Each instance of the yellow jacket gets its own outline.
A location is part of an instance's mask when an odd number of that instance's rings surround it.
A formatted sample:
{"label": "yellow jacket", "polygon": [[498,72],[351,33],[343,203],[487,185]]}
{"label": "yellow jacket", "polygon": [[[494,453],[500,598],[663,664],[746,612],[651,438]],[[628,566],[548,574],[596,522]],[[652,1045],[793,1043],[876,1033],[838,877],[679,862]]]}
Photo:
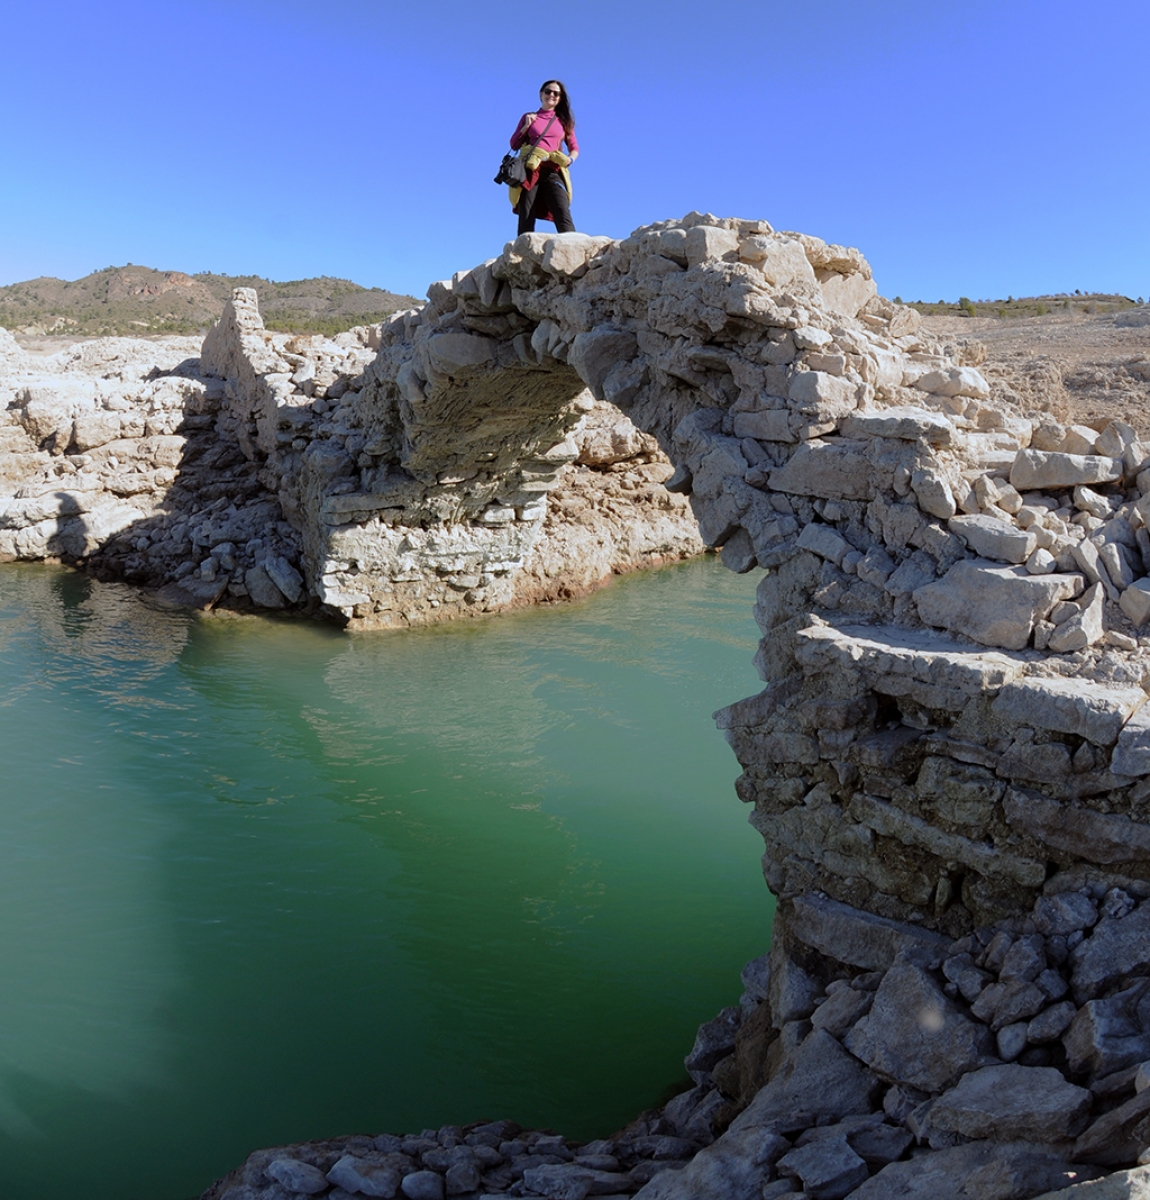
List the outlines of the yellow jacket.
{"label": "yellow jacket", "polygon": [[[560,150],[548,152],[536,147],[524,145],[520,150],[520,157],[524,159],[524,165],[529,176],[545,162],[550,162],[559,168],[559,172],[570,199],[572,195],[571,181],[568,169],[571,159]],[[509,197],[512,208],[517,206],[522,191],[521,187],[509,186]]]}

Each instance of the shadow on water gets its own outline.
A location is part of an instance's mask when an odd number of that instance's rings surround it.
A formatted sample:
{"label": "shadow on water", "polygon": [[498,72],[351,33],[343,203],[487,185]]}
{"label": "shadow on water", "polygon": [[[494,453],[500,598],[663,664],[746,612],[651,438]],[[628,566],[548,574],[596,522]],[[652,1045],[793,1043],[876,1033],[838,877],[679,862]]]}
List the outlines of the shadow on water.
{"label": "shadow on water", "polygon": [[0,1190],[7,1200],[122,1197],[162,1200],[195,1192],[258,1146],[343,1132],[405,1130],[500,1115],[586,1137],[605,1134],[646,1106],[677,1076],[696,1024],[737,997],[739,966],[767,947],[770,905],[757,868],[758,844],[732,797],[736,765],[707,718],[715,706],[747,693],[754,642],[747,583],[705,562],[625,580],[578,606],[396,636],[348,637],[325,627],[255,619],[197,618],[148,610],[130,590],[44,567],[0,570],[0,667],[12,688],[0,702],[0,728],[18,802],[0,805],[0,889],[22,920],[0,937],[11,986],[0,992]]}

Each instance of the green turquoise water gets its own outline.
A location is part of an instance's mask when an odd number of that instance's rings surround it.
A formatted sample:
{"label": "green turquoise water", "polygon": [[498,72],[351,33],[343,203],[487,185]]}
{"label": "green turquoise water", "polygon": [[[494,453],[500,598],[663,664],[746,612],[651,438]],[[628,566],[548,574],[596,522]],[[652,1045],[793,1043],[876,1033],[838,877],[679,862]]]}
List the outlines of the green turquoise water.
{"label": "green turquoise water", "polygon": [[738,998],[740,966],[768,946],[772,906],[759,869],[761,845],[732,789],[739,767],[710,719],[713,709],[756,691],[753,581],[702,561],[628,578],[575,605],[411,633],[350,636],[319,624],[187,616],[150,610],[133,591],[44,566],[0,567],[0,1197],[18,1200],[186,1200],[260,1146],[341,1133],[403,1131],[501,1116],[587,1138],[610,1133],[677,1083],[696,1025]]}

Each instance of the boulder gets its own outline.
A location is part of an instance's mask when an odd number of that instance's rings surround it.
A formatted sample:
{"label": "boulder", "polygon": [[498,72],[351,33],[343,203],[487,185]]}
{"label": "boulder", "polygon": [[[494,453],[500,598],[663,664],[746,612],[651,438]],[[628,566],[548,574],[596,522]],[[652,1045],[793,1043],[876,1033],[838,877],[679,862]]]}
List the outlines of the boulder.
{"label": "boulder", "polygon": [[999,1143],[978,1141],[887,1165],[851,1194],[852,1200],[1018,1200],[1033,1196],[1036,1189],[1056,1189],[1083,1179],[1083,1170],[1069,1165],[1063,1156],[1046,1146],[1023,1143]]}
{"label": "boulder", "polygon": [[710,1146],[703,1149],[682,1170],[658,1174],[636,1193],[636,1200],[759,1200],[773,1172],[774,1163],[791,1147],[787,1139],[760,1126],[749,1126],[730,1130]]}
{"label": "boulder", "polygon": [[839,963],[869,971],[888,968],[900,957],[908,961],[927,962],[938,960],[949,944],[948,939],[936,933],[869,913],[816,894],[795,897],[788,925],[791,934],[805,944]]}
{"label": "boulder", "polygon": [[967,1073],[958,1083],[935,1100],[930,1109],[930,1127],[974,1139],[988,1139],[999,1141],[1056,1142],[1076,1135],[1084,1128],[1093,1101],[1089,1091],[1066,1081],[1060,1072],[1052,1068],[1028,1067],[1011,1063],[984,1067]]}
{"label": "boulder", "polygon": [[272,1160],[265,1169],[266,1175],[288,1192],[297,1195],[316,1195],[327,1191],[329,1184],[322,1171],[312,1164],[286,1157]]}
{"label": "boulder", "polygon": [[391,1165],[367,1162],[350,1154],[344,1154],[327,1173],[327,1181],[351,1193],[357,1193],[370,1197],[382,1197],[389,1200],[396,1196],[400,1186],[401,1172]]}
{"label": "boulder", "polygon": [[1112,995],[1086,1002],[1074,1017],[1063,1038],[1071,1071],[1101,1077],[1150,1060],[1150,983],[1142,979]]}
{"label": "boulder", "polygon": [[1102,1116],[1083,1132],[1074,1144],[1074,1157],[1079,1161],[1107,1166],[1126,1166],[1136,1162],[1150,1144],[1150,1091],[1144,1089],[1129,1100]]}
{"label": "boulder", "polygon": [[481,368],[491,360],[495,353],[495,344],[488,338],[472,334],[458,333],[444,333],[433,336],[427,343],[426,347],[429,363],[433,369],[447,376],[463,375]]}
{"label": "boulder", "polygon": [[881,1086],[877,1078],[825,1031],[815,1029],[800,1044],[793,1055],[731,1125],[731,1132],[769,1128],[779,1121],[794,1122],[799,1114],[816,1114],[825,1121],[871,1112],[873,1099]]}
{"label": "boulder", "polygon": [[932,1093],[952,1085],[958,1078],[984,1064],[992,1056],[993,1044],[988,1029],[966,1017],[922,967],[901,958],[886,972],[869,1013],[842,1039],[847,1049],[884,1079]]}
{"label": "boulder", "polygon": [[1031,576],[1022,568],[1007,568],[979,559],[963,559],[954,565],[942,579],[916,589],[912,597],[920,617],[925,624],[962,634],[981,644],[1012,650],[1022,650],[1029,642],[1036,621],[1045,616],[1057,601],[1073,598],[1076,586],[1071,577],[1061,575]]}
{"label": "boulder", "polygon": [[928,409],[909,406],[893,406],[888,408],[851,413],[841,425],[840,431],[845,438],[886,437],[943,446],[950,445],[955,435],[954,425],[941,414]]}
{"label": "boulder", "polygon": [[1029,449],[1022,449],[1017,453],[1010,471],[1010,482],[1019,491],[1066,489],[1081,485],[1091,485],[1118,481],[1123,475],[1122,459],[1095,455],[1070,454]]}
{"label": "boulder", "polygon": [[770,472],[769,485],[773,491],[833,499],[866,499],[873,495],[880,481],[876,479],[872,463],[866,456],[864,442],[832,443],[803,443],[783,467]]}
{"label": "boulder", "polygon": [[1083,596],[1076,613],[1061,623],[1050,634],[1047,644],[1049,649],[1058,653],[1070,653],[1084,649],[1100,641],[1105,631],[1104,625],[1105,597],[1102,583],[1095,583]]}
{"label": "boulder", "polygon": [[789,1152],[778,1160],[777,1167],[780,1175],[798,1180],[804,1192],[813,1200],[841,1200],[869,1177],[868,1164],[849,1146],[845,1134],[816,1140]]}
{"label": "boulder", "polygon": [[985,558],[1015,564],[1023,564],[1037,548],[1035,534],[1020,529],[1008,522],[998,518],[982,515],[953,516],[948,522],[948,528],[965,542],[975,554]]}
{"label": "boulder", "polygon": [[1120,919],[1104,918],[1094,928],[1090,937],[1082,941],[1071,953],[1072,985],[1075,996],[1080,1003],[1098,996],[1125,977],[1150,975],[1150,904],[1144,904]]}
{"label": "boulder", "polygon": [[993,702],[993,711],[999,719],[1013,726],[1024,726],[1079,736],[1099,745],[1107,745],[1115,741],[1126,722],[1145,702],[1147,694],[1139,687],[1112,687],[1078,679],[1028,676],[1006,683]]}
{"label": "boulder", "polygon": [[1120,606],[1125,614],[1135,626],[1143,626],[1150,617],[1150,578],[1143,578],[1135,581],[1123,591],[1119,599]]}

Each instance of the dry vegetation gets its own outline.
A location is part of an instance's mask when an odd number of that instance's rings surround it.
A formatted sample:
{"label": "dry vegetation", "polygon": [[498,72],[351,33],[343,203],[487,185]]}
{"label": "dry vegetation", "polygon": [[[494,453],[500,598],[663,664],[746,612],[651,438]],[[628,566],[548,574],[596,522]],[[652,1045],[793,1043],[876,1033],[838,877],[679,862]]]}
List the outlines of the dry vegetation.
{"label": "dry vegetation", "polygon": [[934,303],[918,300],[906,302],[925,316],[1013,319],[1044,316],[1048,314],[1063,315],[1081,315],[1112,314],[1130,309],[1143,302],[1141,296],[1136,300],[1117,294],[1084,293],[1077,291],[1073,293],[1016,298],[1010,295],[1006,300],[981,300],[973,301],[966,297],[950,302],[941,300]]}

